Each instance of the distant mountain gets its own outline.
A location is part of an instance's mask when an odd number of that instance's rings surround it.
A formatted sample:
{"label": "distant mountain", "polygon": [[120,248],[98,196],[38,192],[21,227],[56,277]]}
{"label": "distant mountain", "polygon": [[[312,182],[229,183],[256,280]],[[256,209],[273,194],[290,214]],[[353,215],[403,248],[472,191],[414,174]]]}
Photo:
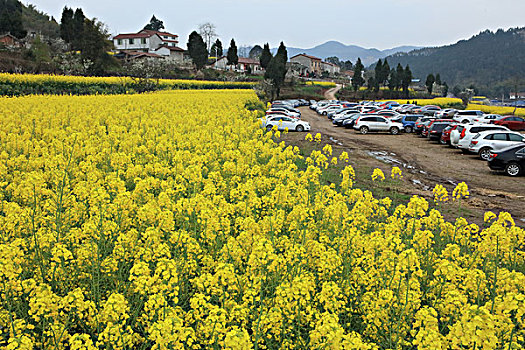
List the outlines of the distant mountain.
{"label": "distant mountain", "polygon": [[495,32],[487,30],[466,40],[462,40],[452,45],[414,50],[408,53],[397,53],[387,57],[390,67],[395,67],[399,62],[404,66],[408,64],[414,76],[424,81],[429,73],[439,73],[442,81],[446,81],[450,88],[456,86],[467,87],[472,84],[483,94],[496,95],[506,94],[515,89],[525,90],[525,27],[506,30],[501,29]]}
{"label": "distant mountain", "polygon": [[[288,57],[292,57],[298,54],[303,53],[325,59],[328,57],[336,56],[341,60],[349,60],[353,63],[356,63],[358,57],[360,57],[364,65],[369,65],[375,62],[379,59],[398,52],[407,52],[411,50],[417,49],[420,47],[412,46],[403,46],[381,51],[374,48],[369,49],[354,45],[346,45],[336,41],[329,41],[325,43],[309,49],[296,48],[292,47],[287,47]],[[275,53],[277,49],[271,50]]]}

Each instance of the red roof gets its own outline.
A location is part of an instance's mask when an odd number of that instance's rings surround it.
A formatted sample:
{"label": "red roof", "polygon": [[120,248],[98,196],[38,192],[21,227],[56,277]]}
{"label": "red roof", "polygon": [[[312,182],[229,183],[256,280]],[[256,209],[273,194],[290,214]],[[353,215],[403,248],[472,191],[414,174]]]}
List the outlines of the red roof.
{"label": "red roof", "polygon": [[243,64],[251,64],[260,65],[260,62],[257,60],[256,60],[249,58],[239,57],[238,59],[238,63]]}
{"label": "red roof", "polygon": [[137,58],[145,56],[147,57],[162,58],[163,58],[163,56],[153,53],[137,51],[127,51],[126,54],[127,54],[134,57],[132,58]]}
{"label": "red roof", "polygon": [[179,47],[174,46],[162,45],[158,47],[157,50],[161,48],[167,48],[171,51],[175,51],[184,52],[185,50]]}
{"label": "red roof", "polygon": [[167,32],[156,31],[152,30],[142,30],[138,33],[149,33],[161,35],[168,36],[172,36],[176,38],[178,37],[178,35]]}
{"label": "red roof", "polygon": [[112,39],[119,39],[138,38],[148,38],[156,34],[154,33],[131,33],[127,34],[119,34]]}
{"label": "red roof", "polygon": [[303,53],[304,54],[299,54],[292,57],[289,59],[292,59],[299,56],[303,56],[313,60],[323,61],[322,60],[321,58],[318,58],[314,56],[307,55]]}

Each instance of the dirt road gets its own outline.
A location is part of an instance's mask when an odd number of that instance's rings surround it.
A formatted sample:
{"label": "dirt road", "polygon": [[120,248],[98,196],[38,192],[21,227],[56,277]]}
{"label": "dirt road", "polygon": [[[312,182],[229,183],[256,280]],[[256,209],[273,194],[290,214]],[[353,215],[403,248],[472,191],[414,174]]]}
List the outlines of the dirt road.
{"label": "dirt road", "polygon": [[332,88],[326,91],[325,94],[324,93],[326,99],[331,100],[335,100],[336,98],[335,94],[343,87],[341,85],[337,84],[335,88]]}
{"label": "dirt road", "polygon": [[525,224],[525,177],[513,178],[491,172],[485,162],[480,160],[475,155],[465,155],[459,151],[411,134],[394,135],[373,133],[362,135],[353,130],[333,126],[330,120],[306,107],[301,108],[302,119],[311,123],[311,133],[320,132],[323,136],[323,141],[349,151],[360,161],[369,163],[374,167],[376,163],[387,170],[393,166],[402,167],[409,190],[412,186],[414,194],[423,194],[430,197],[434,186],[439,183],[452,190],[456,184],[463,181],[467,183],[470,189],[471,197],[467,202],[470,207],[476,209],[480,216],[485,210],[500,211],[509,211],[520,225]]}

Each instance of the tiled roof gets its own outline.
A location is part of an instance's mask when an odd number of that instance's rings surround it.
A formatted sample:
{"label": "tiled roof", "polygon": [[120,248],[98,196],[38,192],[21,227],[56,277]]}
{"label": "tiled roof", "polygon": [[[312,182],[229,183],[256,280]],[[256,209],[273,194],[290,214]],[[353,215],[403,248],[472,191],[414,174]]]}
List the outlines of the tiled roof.
{"label": "tiled roof", "polygon": [[176,38],[178,37],[178,35],[167,32],[156,31],[152,30],[143,30],[139,32],[142,33],[151,33],[161,35],[168,36],[172,36]]}
{"label": "tiled roof", "polygon": [[238,63],[247,64],[251,64],[260,65],[260,62],[257,60],[249,58],[239,57],[238,59]]}
{"label": "tiled roof", "polygon": [[322,59],[317,57],[308,55],[303,53],[304,54],[299,54],[292,57],[290,58],[292,59],[299,56],[303,56],[313,60],[322,61]]}
{"label": "tiled roof", "polygon": [[184,52],[185,50],[179,47],[174,46],[162,45],[161,46],[160,45],[158,49],[157,47],[157,50],[161,48],[167,48],[171,51],[175,51]]}
{"label": "tiled roof", "polygon": [[138,38],[148,38],[156,34],[154,33],[130,33],[126,34],[119,34],[112,39],[119,39]]}

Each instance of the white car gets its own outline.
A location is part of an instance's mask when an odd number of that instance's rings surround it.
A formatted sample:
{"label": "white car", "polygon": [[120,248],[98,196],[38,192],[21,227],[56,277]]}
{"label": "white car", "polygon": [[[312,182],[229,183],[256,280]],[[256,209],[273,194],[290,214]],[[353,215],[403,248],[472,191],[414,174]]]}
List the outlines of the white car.
{"label": "white car", "polygon": [[278,130],[282,131],[286,129],[286,128],[290,131],[296,131],[301,132],[310,130],[310,123],[303,121],[297,119],[284,116],[276,116],[278,117],[273,117],[262,120],[262,127],[265,127],[269,132],[276,125]]}
{"label": "white car", "polygon": [[294,116],[298,118],[300,118],[301,115],[300,112],[293,111],[285,108],[273,107],[268,110],[267,111],[268,114],[271,114],[271,112],[282,112],[290,116]]}
{"label": "white car", "polygon": [[478,119],[484,116],[483,112],[482,112],[478,110],[459,110],[453,115],[453,120],[464,124],[473,123],[474,119]]}
{"label": "white car", "polygon": [[503,116],[496,114],[487,114],[482,117],[474,119],[473,122],[476,123],[489,123],[494,120],[500,119]]}
{"label": "white car", "polygon": [[457,111],[456,109],[450,108],[445,108],[447,109],[443,109],[437,112],[436,112],[434,116],[439,119],[444,119],[452,117]]}
{"label": "white car", "polygon": [[516,145],[523,144],[525,147],[525,135],[517,132],[509,131],[496,131],[492,130],[478,133],[472,139],[469,147],[469,151],[478,154],[482,160],[489,160],[491,152],[495,151],[499,151],[502,149]]}
{"label": "white car", "polygon": [[327,105],[317,109],[317,113],[320,114],[325,115],[325,112],[329,110],[334,110],[342,108],[342,105],[338,104],[329,104]]}
{"label": "white car", "polygon": [[362,134],[366,134],[370,131],[389,132],[394,135],[399,134],[403,129],[403,124],[398,122],[393,121],[388,118],[378,115],[365,115],[360,117],[355,121],[354,128],[355,130],[359,130]]}
{"label": "white car", "polygon": [[460,148],[463,152],[468,153],[471,140],[476,134],[480,132],[494,130],[509,131],[509,129],[503,126],[488,124],[469,124],[465,125],[459,125],[451,134],[451,146]]}

